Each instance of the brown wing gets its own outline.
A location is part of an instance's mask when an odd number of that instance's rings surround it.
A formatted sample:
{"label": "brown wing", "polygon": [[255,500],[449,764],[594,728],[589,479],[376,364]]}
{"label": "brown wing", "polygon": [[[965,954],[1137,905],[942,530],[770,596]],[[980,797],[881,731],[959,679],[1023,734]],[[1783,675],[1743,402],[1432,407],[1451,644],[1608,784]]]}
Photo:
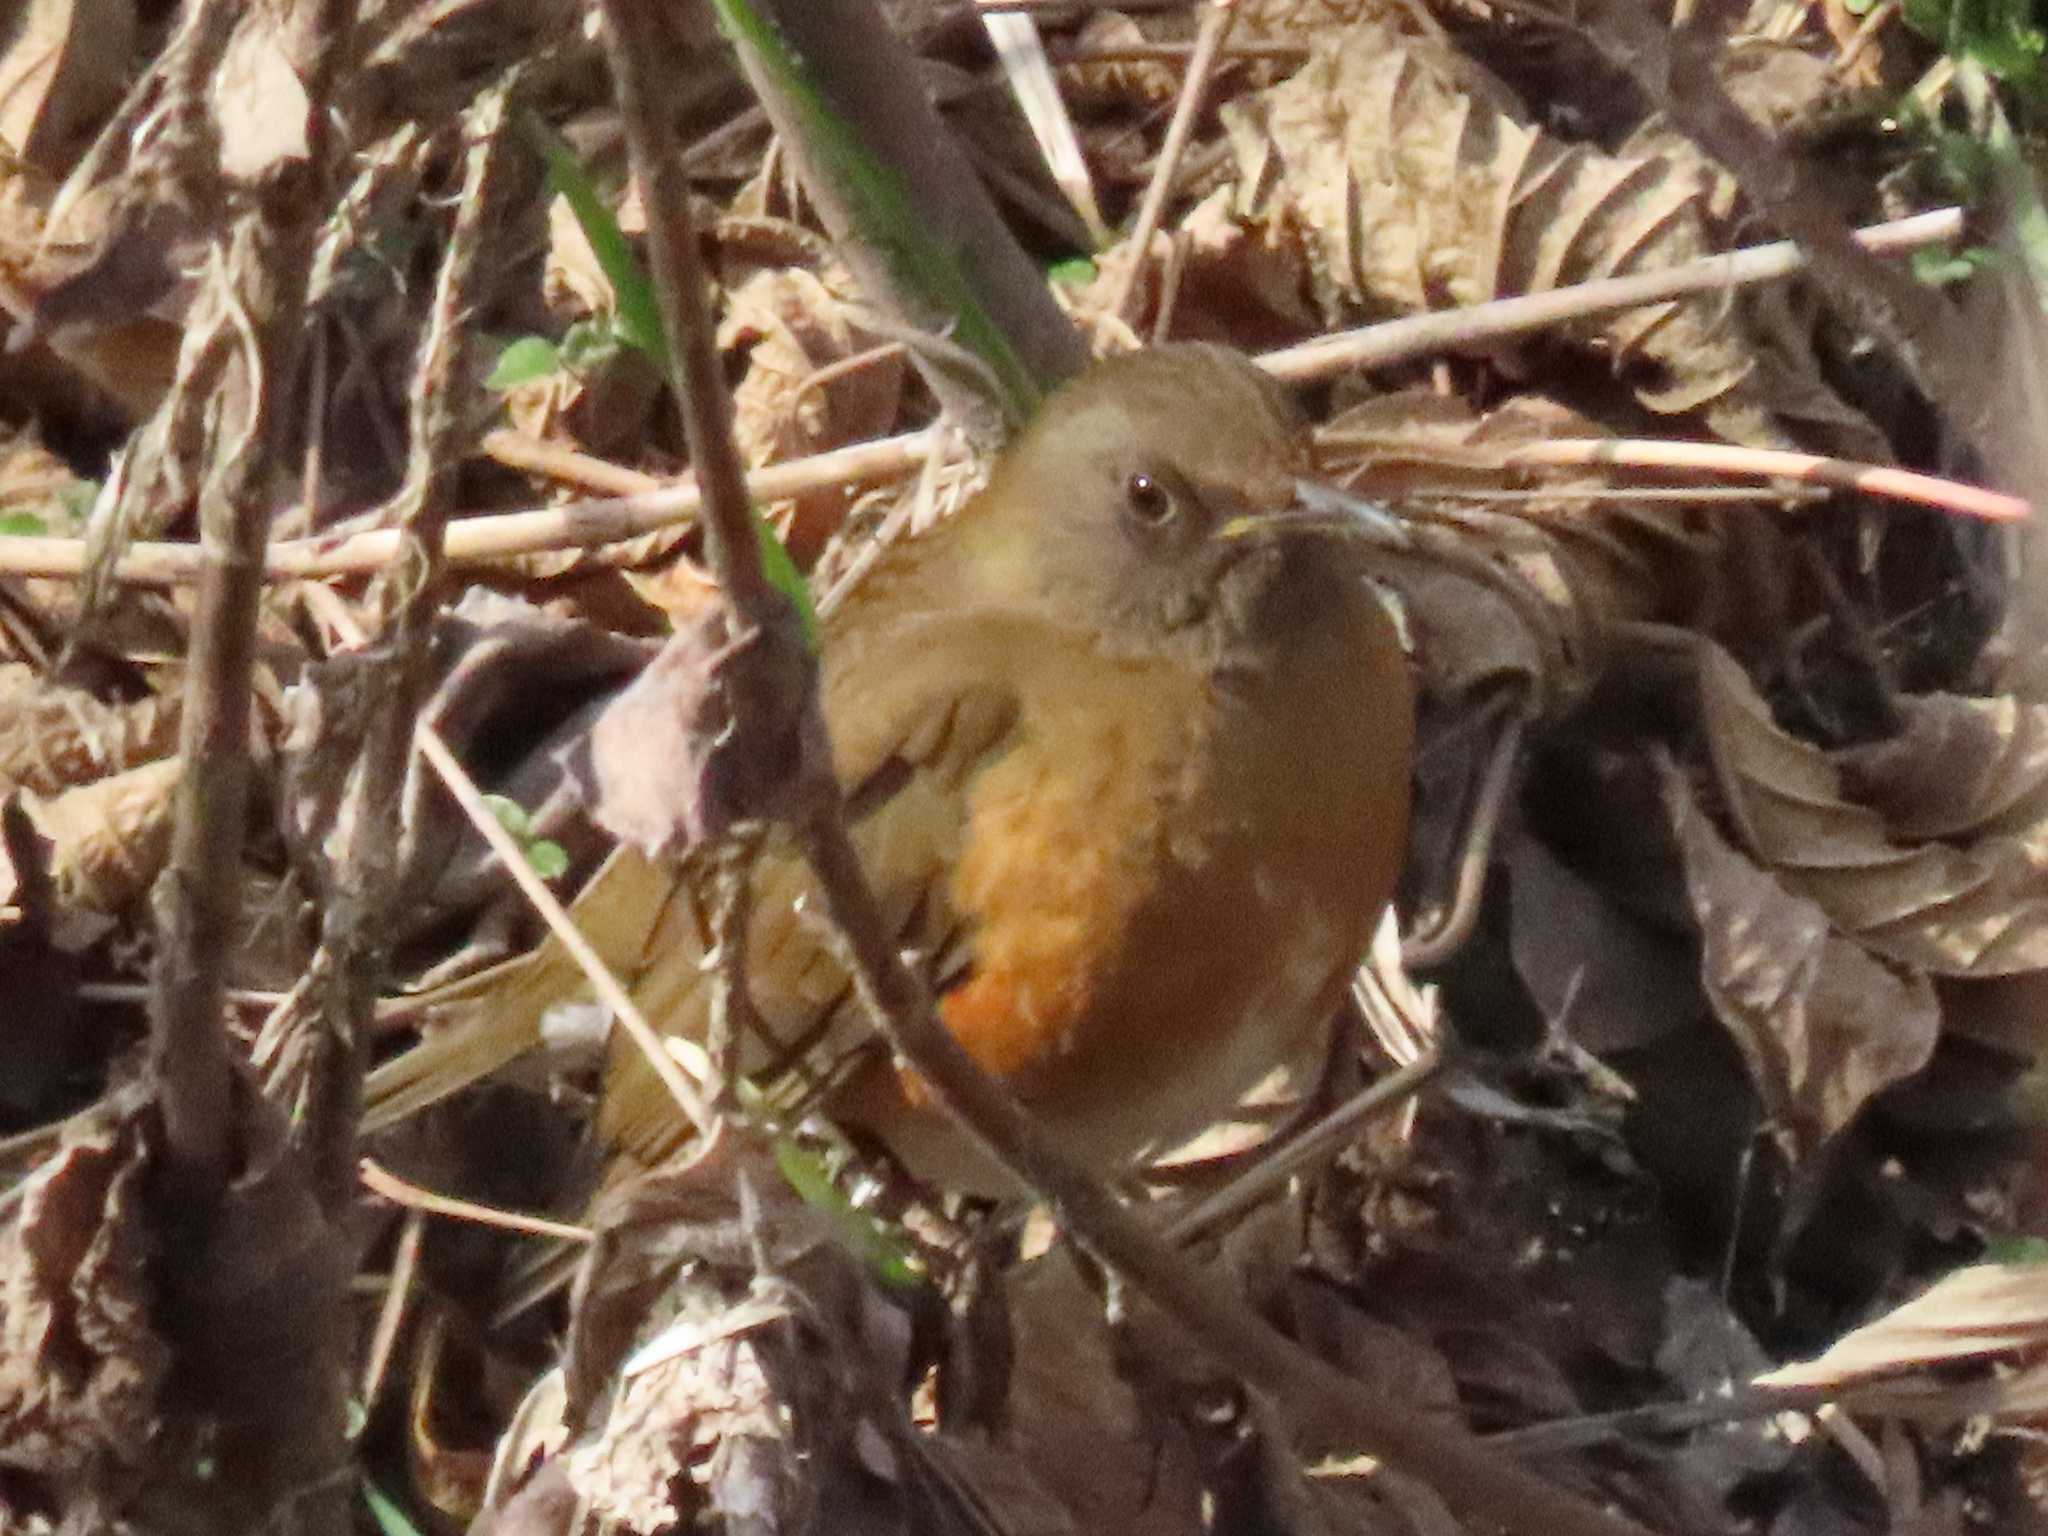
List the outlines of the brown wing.
{"label": "brown wing", "polygon": [[[1011,659],[1032,649],[1028,638],[1000,620],[915,613],[885,625],[869,619],[828,638],[823,698],[865,868],[904,947],[926,955],[936,985],[955,967],[967,939],[948,899],[946,874],[957,858],[965,824],[967,788],[980,769],[1007,751],[1021,714],[1010,680]],[[375,1130],[471,1084],[535,1046],[548,1011],[591,994],[588,983],[561,945],[551,937],[528,953],[434,993],[423,1000],[446,1021],[422,1043],[374,1072],[366,1088],[366,1126]],[[701,902],[677,872],[625,847],[614,852],[578,895],[571,913],[659,1030],[701,1039],[709,1022]],[[828,1057],[865,1030],[795,855],[778,842],[760,860],[749,952],[756,1004],[775,1038],[759,1043],[752,1065],[772,1064],[792,1046],[820,1047]],[[621,1041],[608,1074],[600,1132],[632,1155],[651,1159],[674,1145],[678,1115],[639,1053]]]}
{"label": "brown wing", "polygon": [[[916,653],[892,653],[882,666],[843,665],[827,672],[826,706],[863,864],[900,946],[923,957],[935,985],[944,985],[966,938],[948,888],[966,825],[968,787],[982,767],[1002,756],[1014,738],[1020,716],[1015,694],[947,642],[944,622],[931,621]],[[743,1063],[750,1072],[793,1070],[823,1074],[870,1035],[801,860],[779,839],[759,860],[748,952],[754,1007],[764,1031]],[[701,1039],[708,1029],[710,999],[697,901],[677,900],[651,934],[648,963],[632,983],[636,998],[663,1031]],[[618,1040],[607,1077],[598,1130],[608,1144],[639,1161],[651,1161],[673,1149],[679,1133],[676,1112],[644,1059],[629,1041]]]}

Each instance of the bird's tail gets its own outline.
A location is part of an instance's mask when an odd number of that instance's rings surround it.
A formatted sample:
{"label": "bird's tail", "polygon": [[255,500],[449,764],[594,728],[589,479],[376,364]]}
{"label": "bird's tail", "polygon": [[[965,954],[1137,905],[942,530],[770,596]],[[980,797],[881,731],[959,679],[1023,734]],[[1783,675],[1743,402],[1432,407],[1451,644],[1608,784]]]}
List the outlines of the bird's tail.
{"label": "bird's tail", "polygon": [[[365,1086],[364,1132],[378,1131],[498,1071],[541,1042],[543,1020],[552,1008],[592,995],[591,985],[561,942],[551,935],[533,951],[420,996],[430,1015],[446,1019],[414,1046],[372,1072]],[[625,978],[642,971],[676,892],[677,876],[623,847],[609,857],[572,904],[571,915],[609,967]]]}

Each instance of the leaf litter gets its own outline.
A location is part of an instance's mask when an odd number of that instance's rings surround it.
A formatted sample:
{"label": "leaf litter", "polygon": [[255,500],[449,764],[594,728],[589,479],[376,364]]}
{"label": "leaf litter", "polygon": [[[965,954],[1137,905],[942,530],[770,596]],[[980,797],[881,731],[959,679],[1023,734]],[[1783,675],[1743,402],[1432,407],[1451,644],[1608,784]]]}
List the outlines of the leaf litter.
{"label": "leaf litter", "polygon": [[[1990,1256],[2039,1230],[2036,978],[2048,965],[2048,704],[1980,645],[2009,614],[1994,540],[1846,493],[1674,488],[1637,471],[1517,463],[1532,441],[1666,434],[1935,469],[1927,403],[1813,286],[1792,282],[1587,316],[1537,334],[1320,377],[1306,393],[1322,472],[1404,509],[1444,556],[1389,571],[1425,691],[1424,824],[1401,913],[1411,929],[1449,904],[1503,690],[1541,705],[1482,861],[1473,937],[1426,975],[1464,1074],[1232,1231],[1212,1258],[1312,1351],[1448,1424],[1580,1436],[1548,1469],[1672,1531],[1952,1529],[1967,1495],[1989,1529],[2031,1529],[2041,1334],[2033,1271]],[[1457,1526],[1435,1495],[1237,1390],[1142,1314],[1115,1322],[1058,1249],[1015,1266],[915,1211],[909,1241],[935,1286],[906,1312],[764,1168],[720,1147],[642,1190],[645,1232],[608,1240],[574,1311],[513,1307],[527,1259],[510,1240],[429,1225],[422,1255],[442,1323],[403,1328],[396,1372],[434,1422],[386,1388],[357,1446],[377,1485],[461,1520],[495,1499],[586,1499],[639,1530],[694,1517],[771,1527],[874,1519],[1188,1532],[1210,1523],[1442,1532]],[[139,1011],[104,990],[142,979],[153,940],[147,895],[166,852],[192,601],[9,576],[0,592],[0,768],[15,886],[0,932],[11,984],[42,994],[0,1031],[0,1142],[11,1180],[0,1261],[0,1520],[118,1521],[166,1490],[202,1510],[210,1493],[167,1472],[196,1433],[169,1381],[194,1369],[246,1408],[249,1385],[203,1347],[217,1309],[336,1318],[345,1243],[291,1172],[289,1125],[266,1124],[212,1267],[156,1269]],[[1244,4],[1125,312],[1102,312],[1136,253],[1090,250],[978,30],[907,21],[1003,209],[1044,265],[1093,259],[1061,301],[1101,344],[1159,335],[1273,349],[1353,326],[1710,257],[1756,238],[1744,189],[1531,7]],[[162,414],[214,224],[177,138],[150,139],[190,38],[108,0],[40,0],[1,48],[0,287],[14,342],[0,362],[0,505],[61,536],[98,499],[93,538],[190,533],[189,420]],[[307,396],[289,404],[294,532],[385,522],[406,467],[407,389],[464,147],[447,114],[535,47],[525,23],[469,5],[455,27],[402,0],[366,18],[346,121],[351,180],[317,258]],[[463,1022],[531,1010],[529,1039],[563,1037],[529,919],[434,791],[408,792],[399,865],[414,902],[392,930],[369,1117],[378,1150],[439,1188],[581,1216],[593,1179],[568,1145],[591,1109],[588,1051],[472,1052]],[[480,595],[438,621],[431,706],[477,774],[571,852],[574,912],[629,975],[663,923],[717,920],[651,865],[611,862],[564,787],[601,704],[666,629],[702,620],[699,534],[690,527],[459,571]],[[722,52],[679,40],[675,103],[693,138],[742,455],[757,468],[923,425],[932,407],[899,337],[849,279]],[[523,439],[461,465],[461,506],[479,516],[574,499],[592,474],[670,477],[688,461],[656,373],[615,335],[617,294],[535,169],[474,326],[560,366],[460,408]],[[318,891],[373,673],[339,655],[332,615],[366,603],[360,580],[278,583],[265,601],[238,1039],[312,962]],[[1841,153],[1834,185],[1862,223],[1929,202],[1930,140],[1859,130],[1852,78],[1939,94],[1941,56],[1898,20],[1800,4],[1761,7],[1712,51],[1716,76],[1791,157]],[[1184,72],[1195,19],[1151,6],[1037,20],[1059,96],[1029,109],[1079,146],[1104,219],[1128,231]],[[250,187],[306,153],[294,40],[252,18],[198,109],[222,142],[216,173]],[[926,524],[971,468],[951,461],[922,485],[820,488],[772,511],[813,578],[847,570],[879,528]],[[608,189],[624,182],[614,115],[588,38],[563,32],[543,107]],[[1837,1394],[1857,1431],[1765,1416],[1707,1429],[1603,1428],[1610,1416],[1691,1406],[1750,1385]],[[523,1440],[517,1403],[553,1356],[569,1315],[575,1423]],[[391,1213],[362,1206],[361,1280],[378,1285],[395,1263]],[[279,1391],[308,1406],[340,1337],[313,1333]],[[624,1375],[625,1343],[680,1320],[692,1346]],[[655,798],[702,834],[728,812],[694,780]],[[688,768],[717,721],[690,716],[667,766]],[[140,70],[109,64],[140,24]]]}

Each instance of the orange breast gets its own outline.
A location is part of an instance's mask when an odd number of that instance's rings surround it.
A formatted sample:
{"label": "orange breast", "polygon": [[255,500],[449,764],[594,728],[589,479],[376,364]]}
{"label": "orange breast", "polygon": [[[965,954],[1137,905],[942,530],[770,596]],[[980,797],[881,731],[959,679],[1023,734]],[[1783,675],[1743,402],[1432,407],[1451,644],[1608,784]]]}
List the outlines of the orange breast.
{"label": "orange breast", "polygon": [[1145,855],[1159,813],[1157,751],[1139,752],[1125,723],[1112,719],[1087,731],[1070,721],[1055,753],[1033,741],[987,772],[975,787],[962,857],[951,879],[951,901],[975,923],[974,973],[940,1003],[945,1024],[985,1070],[1005,1076],[1024,1071],[1067,1046],[1099,978],[1112,962],[1149,877]]}

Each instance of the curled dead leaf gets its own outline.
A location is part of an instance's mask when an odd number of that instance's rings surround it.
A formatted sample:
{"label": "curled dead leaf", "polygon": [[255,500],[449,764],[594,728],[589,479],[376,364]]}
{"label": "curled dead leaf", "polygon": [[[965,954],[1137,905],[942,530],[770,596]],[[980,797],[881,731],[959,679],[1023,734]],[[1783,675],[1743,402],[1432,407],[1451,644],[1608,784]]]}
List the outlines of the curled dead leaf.
{"label": "curled dead leaf", "polygon": [[[1327,321],[1338,323],[1451,307],[1675,264],[1712,254],[1704,196],[1708,183],[1696,166],[1664,158],[1616,156],[1554,138],[1538,126],[1506,86],[1436,37],[1406,35],[1390,22],[1370,21],[1316,37],[1307,65],[1282,85],[1232,103],[1222,114],[1238,164],[1244,216],[1298,242],[1309,261],[1311,287]],[[1808,419],[1820,415],[1811,396],[1826,393],[1809,358],[1769,356],[1745,330],[1740,310],[1710,297],[1632,309],[1567,328],[1564,334],[1599,347],[1645,405],[1662,414],[1700,413],[1715,431],[1735,441],[1774,446],[1788,442],[1774,418],[1783,403]],[[1837,400],[1826,414],[1840,430],[1831,446],[1861,458],[1888,452],[1875,429]]]}
{"label": "curled dead leaf", "polygon": [[[1983,698],[1933,693],[1897,700],[1903,728],[1893,738],[1832,753],[1849,792],[1883,816],[1895,835],[1910,840],[1938,839],[1972,841],[1988,836],[2011,836],[2033,849],[2048,844],[2048,706],[2007,697]],[[2048,845],[2036,859],[2048,865]]]}
{"label": "curled dead leaf", "polygon": [[[1790,890],[1818,904],[1836,928],[1876,954],[1945,977],[2003,976],[2048,967],[2048,871],[2036,827],[1980,817],[1983,834],[1951,843],[1893,829],[1879,810],[1846,798],[1843,766],[1823,751],[1782,731],[1741,667],[1719,647],[1705,647],[1700,662],[1701,709],[1719,787],[1745,847]],[[1919,815],[1922,827],[1969,818],[1973,795],[1990,811],[2008,791],[2016,798],[2006,812],[2025,821],[2031,772],[2023,746],[2007,768],[1962,768],[1947,747],[1956,729],[1997,732],[1995,707],[1968,728],[1953,709],[1946,726],[1927,726],[1890,752],[1868,751],[1850,758],[1864,779],[1889,778],[1897,803]],[[1938,813],[1922,784],[1934,772],[1958,772],[1954,801]],[[2017,743],[2020,715],[2010,721]]]}
{"label": "curled dead leaf", "polygon": [[[794,711],[791,706],[802,698],[812,657],[792,635],[768,637],[757,631],[730,639],[726,612],[719,608],[676,635],[596,719],[581,763],[591,815],[605,830],[653,857],[678,856],[739,823],[789,808],[789,796],[814,787],[813,775],[829,774],[829,750],[815,711]],[[733,708],[733,695],[742,688],[779,706],[743,716]]]}
{"label": "curled dead leaf", "polygon": [[22,1478],[37,1479],[62,1508],[113,1513],[157,1427],[156,1396],[170,1363],[169,1349],[150,1324],[152,1288],[147,1273],[149,1239],[142,1222],[141,1185],[147,1169],[132,1095],[125,1115],[96,1119],[68,1136],[64,1148],[28,1177],[18,1213],[0,1233],[0,1464]]}
{"label": "curled dead leaf", "polygon": [[1796,1153],[1809,1154],[1848,1124],[1871,1096],[1925,1066],[1933,1051],[1940,1025],[1938,1002],[1926,976],[1892,967],[1835,930],[1828,914],[1730,846],[1699,808],[1683,775],[1667,762],[1663,770],[1667,814],[1681,850],[1687,891],[1701,935],[1701,976],[1709,1000],[1736,1046],[1770,1118],[1790,1135]]}

